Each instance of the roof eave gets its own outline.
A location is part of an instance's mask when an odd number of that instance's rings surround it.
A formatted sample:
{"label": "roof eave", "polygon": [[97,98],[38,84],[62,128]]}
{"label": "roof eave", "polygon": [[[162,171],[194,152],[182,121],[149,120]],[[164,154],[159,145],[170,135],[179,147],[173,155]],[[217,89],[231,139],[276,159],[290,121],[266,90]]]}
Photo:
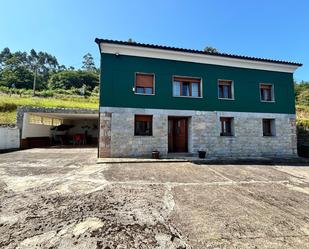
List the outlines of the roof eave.
{"label": "roof eave", "polygon": [[152,49],[158,49],[162,50],[179,52],[191,54],[197,54],[209,56],[219,57],[249,61],[253,61],[260,62],[277,64],[282,65],[287,65],[295,67],[300,67],[304,64],[299,63],[283,61],[275,60],[260,58],[245,56],[234,55],[230,54],[218,53],[213,53],[202,51],[190,49],[177,48],[173,47],[162,46],[149,44],[136,43],[121,41],[112,40],[106,39],[102,39],[96,38],[95,41],[98,44],[99,48],[101,54],[102,52],[100,44],[102,43],[118,45],[123,46],[139,47],[147,49],[147,48]]}

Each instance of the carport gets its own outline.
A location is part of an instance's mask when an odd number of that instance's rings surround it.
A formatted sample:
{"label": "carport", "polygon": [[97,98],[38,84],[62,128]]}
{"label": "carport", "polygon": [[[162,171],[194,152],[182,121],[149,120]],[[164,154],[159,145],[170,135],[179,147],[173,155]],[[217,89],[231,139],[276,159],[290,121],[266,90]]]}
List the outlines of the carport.
{"label": "carport", "polygon": [[98,136],[98,111],[93,109],[63,108],[44,108],[22,107],[18,109],[17,118],[17,123],[20,130],[21,138],[21,148],[33,148],[53,146],[59,147],[63,146],[68,147],[72,146],[77,147],[82,147],[97,146]]}

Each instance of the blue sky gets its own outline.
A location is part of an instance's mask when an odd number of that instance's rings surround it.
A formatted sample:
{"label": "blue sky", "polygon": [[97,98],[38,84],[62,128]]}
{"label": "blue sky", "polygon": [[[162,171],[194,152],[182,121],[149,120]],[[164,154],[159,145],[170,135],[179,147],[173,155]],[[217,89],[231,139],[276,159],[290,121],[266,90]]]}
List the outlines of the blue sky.
{"label": "blue sky", "polygon": [[309,80],[309,0],[303,0],[211,0],[182,0],[158,0],[154,1],[122,0],[78,0],[0,0],[0,50],[7,46],[14,51],[19,50],[28,51],[32,48],[48,52],[56,56],[61,64],[68,66],[80,67],[83,54],[88,52],[92,53],[98,64],[99,54],[97,46],[94,42],[95,37],[124,40],[131,38],[138,42],[165,45],[188,48],[203,49],[207,44],[215,47],[222,52],[300,62],[305,65],[296,71],[295,80]]}

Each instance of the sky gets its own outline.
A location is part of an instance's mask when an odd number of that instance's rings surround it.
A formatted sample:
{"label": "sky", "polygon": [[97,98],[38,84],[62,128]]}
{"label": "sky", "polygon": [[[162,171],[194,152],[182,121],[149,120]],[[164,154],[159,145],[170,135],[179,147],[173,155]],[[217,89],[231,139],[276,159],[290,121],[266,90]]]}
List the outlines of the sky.
{"label": "sky", "polygon": [[99,50],[94,41],[95,37],[127,41],[130,37],[137,42],[196,49],[202,50],[205,46],[211,46],[217,48],[220,52],[266,58],[299,62],[304,65],[296,71],[294,78],[298,81],[305,80],[309,82],[309,0],[159,0],[153,1],[139,0],[0,0],[0,50],[7,46],[13,51],[29,51],[33,48],[38,51],[45,51],[56,56],[60,64],[77,68],[81,67],[83,54],[91,52],[98,66],[99,60]]}

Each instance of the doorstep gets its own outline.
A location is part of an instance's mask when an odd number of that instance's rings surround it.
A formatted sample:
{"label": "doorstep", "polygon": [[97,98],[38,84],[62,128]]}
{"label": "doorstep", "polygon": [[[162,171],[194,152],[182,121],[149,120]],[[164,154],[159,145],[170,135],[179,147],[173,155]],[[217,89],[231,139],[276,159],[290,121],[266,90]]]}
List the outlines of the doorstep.
{"label": "doorstep", "polygon": [[98,158],[97,161],[98,164],[106,164],[129,163],[161,163],[184,162],[190,162],[198,164],[221,165],[266,165],[290,165],[309,166],[309,159],[305,158],[297,157],[281,157],[276,158],[272,157],[207,157],[203,159],[195,156],[172,157],[168,154],[167,156],[159,159],[145,158]]}
{"label": "doorstep", "polygon": [[107,164],[126,163],[161,163],[180,162],[186,162],[190,161],[188,159],[180,158],[164,158],[160,159],[142,158],[98,158],[97,161],[98,164]]}

